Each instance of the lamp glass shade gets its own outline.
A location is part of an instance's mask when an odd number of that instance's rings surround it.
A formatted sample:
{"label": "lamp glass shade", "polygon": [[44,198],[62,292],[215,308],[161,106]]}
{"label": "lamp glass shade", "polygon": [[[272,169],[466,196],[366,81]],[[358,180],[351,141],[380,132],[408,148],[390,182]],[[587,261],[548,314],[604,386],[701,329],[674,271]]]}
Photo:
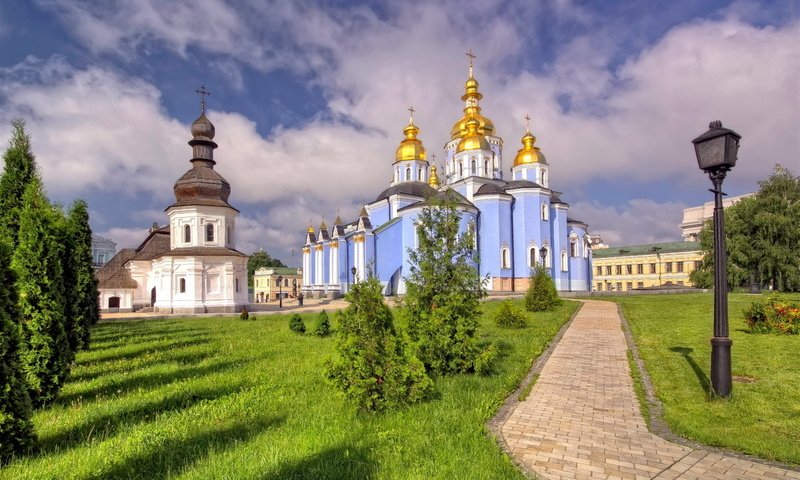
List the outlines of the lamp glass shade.
{"label": "lamp glass shade", "polygon": [[721,122],[717,121],[709,125],[710,129],[705,133],[691,141],[694,145],[699,168],[705,171],[710,171],[719,169],[725,167],[729,169],[734,167],[736,163],[739,143],[741,136],[732,130],[722,127]]}

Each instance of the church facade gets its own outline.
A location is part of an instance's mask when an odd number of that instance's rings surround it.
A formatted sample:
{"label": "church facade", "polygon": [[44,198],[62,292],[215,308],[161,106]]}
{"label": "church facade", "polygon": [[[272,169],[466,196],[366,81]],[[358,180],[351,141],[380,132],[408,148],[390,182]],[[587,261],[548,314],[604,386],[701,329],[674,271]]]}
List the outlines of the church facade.
{"label": "church facade", "polygon": [[235,221],[239,211],[228,203],[231,186],[214,168],[213,150],[218,147],[214,140],[215,128],[206,116],[203,102],[202,114],[191,125],[192,166],[174,185],[175,202],[166,209],[169,223],[161,228],[155,223],[146,239],[135,249],[121,249],[98,273],[101,311],[131,311],[146,308],[156,312],[175,313],[238,312],[248,304],[247,275],[247,256],[235,249]]}
{"label": "church facade", "polygon": [[479,274],[488,280],[486,287],[490,292],[526,290],[532,266],[544,262],[559,291],[587,291],[591,290],[592,256],[587,224],[568,216],[569,206],[550,185],[549,166],[528,126],[508,172],[510,176],[504,177],[503,139],[498,135],[492,122],[482,114],[480,104],[482,96],[470,62],[468,79],[465,85],[463,116],[454,124],[449,141],[444,146],[444,170],[440,179],[436,166],[430,164],[412,115],[396,153],[389,187],[362,208],[357,219],[344,224],[338,216],[330,228],[323,222],[317,230],[309,226],[303,247],[303,292],[314,297],[333,297],[345,294],[350,284],[372,273],[383,283],[385,295],[405,294],[405,277],[410,274],[409,251],[416,248],[416,221],[429,198],[446,195],[456,199],[461,216],[461,230],[474,230],[479,258]]}

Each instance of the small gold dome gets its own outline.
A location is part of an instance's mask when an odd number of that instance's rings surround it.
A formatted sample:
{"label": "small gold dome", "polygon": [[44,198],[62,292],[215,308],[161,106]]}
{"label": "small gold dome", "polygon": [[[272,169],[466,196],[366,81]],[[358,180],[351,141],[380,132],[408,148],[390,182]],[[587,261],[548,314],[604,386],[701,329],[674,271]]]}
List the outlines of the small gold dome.
{"label": "small gold dome", "polygon": [[532,164],[537,163],[546,164],[546,160],[539,148],[535,146],[536,137],[531,134],[528,130],[521,140],[523,147],[518,151],[513,164],[514,167],[526,164]]}
{"label": "small gold dome", "polygon": [[439,178],[437,174],[437,167],[435,166],[431,166],[430,174],[429,177],[428,182],[429,186],[430,186],[434,188],[439,188],[440,186],[440,182]]}
{"label": "small gold dome", "polygon": [[420,161],[426,161],[426,151],[420,140],[416,137],[419,131],[419,130],[413,123],[413,118],[409,124],[405,127],[403,131],[405,138],[400,144],[396,151],[396,158],[395,162],[419,160]]}
{"label": "small gold dome", "polygon": [[458,143],[456,151],[457,153],[468,150],[489,150],[490,148],[489,144],[485,137],[479,130],[480,123],[476,118],[472,118],[466,122],[467,133],[462,138],[460,142]]}

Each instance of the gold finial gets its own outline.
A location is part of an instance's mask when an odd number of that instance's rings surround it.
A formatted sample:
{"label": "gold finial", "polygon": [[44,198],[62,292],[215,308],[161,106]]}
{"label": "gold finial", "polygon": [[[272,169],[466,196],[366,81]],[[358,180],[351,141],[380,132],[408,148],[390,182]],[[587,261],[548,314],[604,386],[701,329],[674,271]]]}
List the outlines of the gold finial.
{"label": "gold finial", "polygon": [[524,118],[526,121],[526,132],[530,133],[530,122],[531,118],[527,113]]}
{"label": "gold finial", "polygon": [[201,114],[205,114],[206,106],[205,97],[211,95],[211,92],[207,90],[205,86],[203,84],[200,88],[196,90],[196,92],[201,98]]}
{"label": "gold finial", "polygon": [[368,217],[368,214],[366,209],[363,205],[359,213],[359,217]]}
{"label": "gold finial", "polygon": [[325,230],[327,230],[327,226],[324,220],[324,215],[322,218],[322,221],[319,228],[320,231]]}
{"label": "gold finial", "polygon": [[472,51],[471,47],[466,53],[466,56],[470,57],[469,58],[469,77],[472,78],[473,76],[473,61],[476,57]]}
{"label": "gold finial", "polygon": [[334,226],[343,224],[340,218],[339,208],[337,208],[337,214],[333,224]]}
{"label": "gold finial", "polygon": [[314,229],[312,225],[312,219],[309,219],[309,226],[307,230],[308,233],[314,233]]}

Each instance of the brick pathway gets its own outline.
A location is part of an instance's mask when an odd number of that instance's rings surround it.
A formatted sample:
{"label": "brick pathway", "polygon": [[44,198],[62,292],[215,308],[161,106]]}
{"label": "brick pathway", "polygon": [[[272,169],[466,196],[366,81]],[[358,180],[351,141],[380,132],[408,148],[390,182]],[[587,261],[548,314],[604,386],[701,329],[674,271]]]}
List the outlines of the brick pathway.
{"label": "brick pathway", "polygon": [[610,302],[586,301],[547,361],[529,397],[517,406],[501,428],[501,435],[515,458],[540,477],[550,479],[794,479],[800,480],[800,471],[789,470],[671,443],[649,432],[640,413],[638,401],[635,395],[626,354],[627,346],[615,305]]}

